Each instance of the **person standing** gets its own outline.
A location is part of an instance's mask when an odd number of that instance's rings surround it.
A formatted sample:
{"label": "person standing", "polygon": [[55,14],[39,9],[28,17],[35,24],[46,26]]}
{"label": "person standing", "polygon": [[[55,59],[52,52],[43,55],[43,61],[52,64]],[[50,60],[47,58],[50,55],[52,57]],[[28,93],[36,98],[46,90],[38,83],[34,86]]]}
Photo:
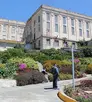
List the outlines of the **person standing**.
{"label": "person standing", "polygon": [[58,88],[57,83],[59,74],[59,70],[56,64],[55,63],[52,69],[53,79],[53,88],[56,89]]}
{"label": "person standing", "polygon": [[49,82],[48,77],[48,73],[46,72],[46,68],[43,68],[42,72],[44,75],[47,81],[48,82]]}

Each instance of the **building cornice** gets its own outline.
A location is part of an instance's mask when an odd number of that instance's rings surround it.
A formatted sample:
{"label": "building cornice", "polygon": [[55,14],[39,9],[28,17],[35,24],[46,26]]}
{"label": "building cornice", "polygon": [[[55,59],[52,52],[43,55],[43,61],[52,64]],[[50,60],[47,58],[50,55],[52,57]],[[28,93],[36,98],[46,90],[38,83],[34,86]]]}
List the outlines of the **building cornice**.
{"label": "building cornice", "polygon": [[25,27],[25,22],[22,22],[13,20],[1,19],[0,18],[0,23],[7,24],[12,24],[16,25],[14,24],[24,25]]}
{"label": "building cornice", "polygon": [[0,38],[0,42],[4,43],[8,43],[19,44],[24,44],[24,42],[17,41],[11,40],[1,40]]}
{"label": "building cornice", "polygon": [[66,10],[55,8],[50,6],[42,5],[43,10],[53,12],[51,13],[56,13],[61,15],[65,15],[68,16],[66,15],[73,17],[82,19],[82,18],[90,20],[92,20],[92,17],[90,16],[88,16],[74,12],[73,12]]}

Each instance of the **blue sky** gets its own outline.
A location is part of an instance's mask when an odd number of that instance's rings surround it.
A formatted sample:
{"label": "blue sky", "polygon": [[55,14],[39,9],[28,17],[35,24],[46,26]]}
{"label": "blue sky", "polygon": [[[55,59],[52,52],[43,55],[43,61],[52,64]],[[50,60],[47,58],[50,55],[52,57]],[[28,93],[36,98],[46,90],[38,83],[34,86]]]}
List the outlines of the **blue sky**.
{"label": "blue sky", "polygon": [[85,14],[91,16],[92,16],[92,0],[0,0],[0,18],[5,18],[7,19],[21,21],[26,22],[28,18],[32,15],[41,4],[44,4],[52,6],[57,8],[61,8],[67,10],[73,11],[79,13]]}

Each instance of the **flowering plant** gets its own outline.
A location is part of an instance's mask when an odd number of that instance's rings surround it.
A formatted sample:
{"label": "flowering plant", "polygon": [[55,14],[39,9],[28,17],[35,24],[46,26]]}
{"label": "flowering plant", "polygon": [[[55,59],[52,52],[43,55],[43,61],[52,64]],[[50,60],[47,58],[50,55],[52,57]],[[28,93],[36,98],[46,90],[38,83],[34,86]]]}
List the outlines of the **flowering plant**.
{"label": "flowering plant", "polygon": [[78,59],[74,59],[75,64],[76,63],[79,63],[81,61]]}
{"label": "flowering plant", "polygon": [[28,67],[27,66],[25,63],[21,63],[20,65],[19,63],[19,69],[22,70]]}

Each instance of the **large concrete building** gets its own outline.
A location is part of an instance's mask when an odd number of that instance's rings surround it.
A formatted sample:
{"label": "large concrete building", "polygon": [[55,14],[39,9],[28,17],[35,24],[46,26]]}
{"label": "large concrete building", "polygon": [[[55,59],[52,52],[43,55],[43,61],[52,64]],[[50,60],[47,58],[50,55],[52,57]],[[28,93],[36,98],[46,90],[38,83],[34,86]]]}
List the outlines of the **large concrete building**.
{"label": "large concrete building", "polygon": [[28,20],[26,24],[23,36],[23,39],[27,44],[30,43],[32,44],[32,48],[35,49],[43,49],[56,48],[56,49],[64,47],[71,47],[72,43],[76,48],[77,46],[76,42],[83,40],[87,41],[91,39],[92,39],[92,17],[76,13],[69,11],[56,8],[44,5],[41,5],[38,9]]}
{"label": "large concrete building", "polygon": [[0,19],[0,50],[4,50],[8,48],[14,47],[16,45],[14,44],[21,43],[22,42],[24,29],[25,25],[25,23],[24,22],[14,21],[14,20]]}

